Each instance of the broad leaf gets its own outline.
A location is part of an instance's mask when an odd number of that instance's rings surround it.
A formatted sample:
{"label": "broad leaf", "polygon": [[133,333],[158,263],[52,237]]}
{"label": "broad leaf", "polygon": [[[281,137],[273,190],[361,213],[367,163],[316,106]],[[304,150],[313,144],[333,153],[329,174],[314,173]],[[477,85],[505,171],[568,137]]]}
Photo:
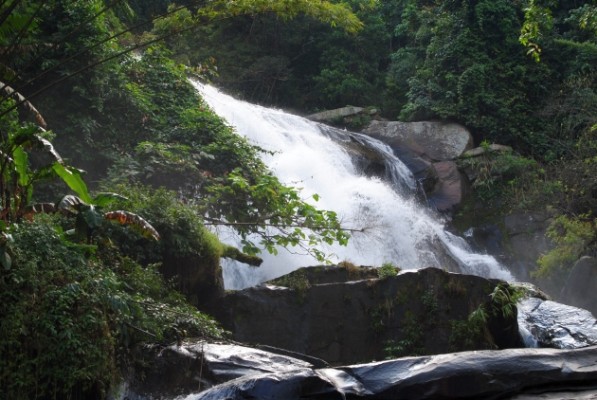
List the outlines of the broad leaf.
{"label": "broad leaf", "polygon": [[103,215],[99,212],[97,210],[94,206],[85,206],[85,210],[81,211],[81,214],[83,219],[87,225],[88,228],[92,230],[100,227],[103,221]]}
{"label": "broad leaf", "polygon": [[16,147],[13,152],[13,158],[15,169],[18,175],[18,181],[19,185],[24,186],[28,185],[31,179],[31,174],[29,170],[28,160],[28,156],[22,147]]}
{"label": "broad leaf", "polygon": [[82,199],[76,196],[72,195],[66,195],[58,202],[55,207],[57,211],[66,211],[74,213],[78,213],[81,205],[88,205]]}
{"label": "broad leaf", "polygon": [[108,192],[104,192],[98,194],[94,197],[92,202],[95,206],[100,207],[104,207],[112,203],[117,200],[128,200],[127,198],[119,194],[115,193]]}
{"label": "broad leaf", "polygon": [[13,97],[24,106],[24,108],[28,111],[34,116],[36,121],[38,125],[44,128],[47,126],[46,122],[41,114],[22,94],[15,90],[10,86],[0,81],[0,91],[4,92],[3,98],[9,97]]}
{"label": "broad leaf", "polygon": [[115,221],[123,225],[128,225],[139,231],[144,236],[152,238],[156,241],[160,239],[160,235],[150,223],[143,218],[136,214],[131,212],[120,210],[115,211],[104,213],[104,218],[109,219],[107,220]]}
{"label": "broad leaf", "polygon": [[18,130],[12,139],[12,144],[17,148],[21,147],[26,149],[28,148],[43,149],[47,154],[51,156],[54,161],[61,163],[63,163],[63,160],[50,141],[42,137],[39,133],[41,128],[34,126],[27,126]]}
{"label": "broad leaf", "polygon": [[56,161],[60,163],[62,163],[62,159],[61,157],[55,149],[52,143],[48,140],[36,134],[35,139],[39,145],[43,146],[47,153],[51,154],[55,160]]}
{"label": "broad leaf", "polygon": [[85,183],[81,176],[80,171],[72,167],[66,166],[58,162],[57,162],[52,165],[54,170],[62,179],[69,187],[72,190],[85,202],[89,204],[92,203],[92,200]]}

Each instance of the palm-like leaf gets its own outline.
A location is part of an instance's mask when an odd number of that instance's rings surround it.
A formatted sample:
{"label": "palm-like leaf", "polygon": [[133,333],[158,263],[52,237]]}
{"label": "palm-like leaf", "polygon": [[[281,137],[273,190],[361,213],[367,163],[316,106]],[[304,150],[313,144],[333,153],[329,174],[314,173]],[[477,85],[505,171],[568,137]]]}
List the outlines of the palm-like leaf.
{"label": "palm-like leaf", "polygon": [[107,220],[115,221],[123,225],[128,225],[136,229],[142,234],[147,237],[153,238],[156,241],[160,239],[160,236],[156,229],[147,221],[145,219],[134,213],[122,210],[118,210],[116,211],[108,212],[104,214],[104,218],[109,219]]}
{"label": "palm-like leaf", "polygon": [[86,205],[86,203],[80,198],[76,196],[72,195],[66,195],[57,202],[55,206],[56,211],[65,211],[73,213],[78,213],[81,205]]}
{"label": "palm-like leaf", "polygon": [[16,91],[10,86],[0,81],[0,91],[4,92],[5,97],[14,97],[17,101],[22,103],[26,110],[34,116],[36,123],[41,127],[45,129],[47,125],[45,120],[41,114],[30,101],[26,100],[26,99],[23,95]]}

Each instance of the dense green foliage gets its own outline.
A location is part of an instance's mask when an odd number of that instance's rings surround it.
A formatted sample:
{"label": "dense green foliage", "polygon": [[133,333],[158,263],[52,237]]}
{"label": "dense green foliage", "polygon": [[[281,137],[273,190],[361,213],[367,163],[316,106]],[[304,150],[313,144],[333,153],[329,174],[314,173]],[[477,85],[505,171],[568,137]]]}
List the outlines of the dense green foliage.
{"label": "dense green foliage", "polygon": [[[270,12],[287,19],[302,13],[355,33],[363,25],[344,4],[302,1],[280,2],[199,2],[189,9],[189,26],[178,26],[162,35],[142,34],[151,26],[137,23],[154,20],[154,12],[163,13],[170,2],[131,2],[55,0],[41,2],[18,0],[0,4],[0,301],[0,385],[3,399],[104,398],[132,361],[131,350],[141,342],[171,342],[189,336],[221,337],[223,333],[216,323],[188,303],[197,305],[222,291],[219,261],[222,256],[255,263],[258,259],[221,243],[205,224],[231,224],[244,238],[250,233],[262,234],[264,247],[274,253],[277,245],[289,246],[348,240],[334,213],[319,210],[301,200],[297,189],[284,187],[259,159],[260,149],[250,145],[207,108],[187,79],[192,70],[178,64],[158,42],[174,33],[187,30],[207,21],[239,15]],[[128,196],[92,193],[100,187],[111,187]],[[188,297],[184,298],[166,282],[170,277]],[[258,252],[258,244],[245,241],[245,251]],[[70,165],[82,166],[87,172],[83,181],[83,173]]]}
{"label": "dense green foliage", "polygon": [[156,269],[156,265],[143,267],[118,253],[107,241],[100,241],[94,247],[74,243],[59,229],[60,221],[42,216],[33,221],[14,225],[10,228],[11,241],[8,246],[13,259],[12,268],[2,268],[0,278],[0,294],[2,306],[0,322],[0,356],[3,361],[0,367],[0,382],[5,397],[13,399],[48,398],[69,398],[107,392],[119,375],[119,369],[128,364],[130,346],[140,341],[171,341],[188,334],[219,337],[222,333],[215,323],[189,306],[181,296],[167,287]]}
{"label": "dense green foliage", "polygon": [[[439,119],[457,121],[470,128],[477,139],[511,145],[519,152],[550,161],[565,155],[584,131],[594,122],[594,67],[597,55],[594,31],[590,29],[592,7],[582,1],[568,2],[553,2],[550,23],[553,29],[541,33],[545,55],[540,63],[535,61],[520,42],[521,31],[531,18],[528,11],[537,2],[483,1],[433,1],[420,3],[412,0],[394,0],[367,4],[354,2],[356,12],[366,25],[355,37],[303,19],[287,21],[266,15],[238,18],[205,27],[171,46],[182,60],[217,73],[216,81],[254,101],[272,103],[306,111],[348,105],[377,105],[387,117],[406,120]],[[580,103],[584,106],[577,109],[571,105]]]}
{"label": "dense green foliage", "polygon": [[[341,231],[337,218],[333,213],[319,211],[302,200],[296,190],[285,188],[258,159],[259,150],[239,137],[204,105],[187,78],[188,69],[175,63],[170,57],[170,52],[159,47],[148,47],[137,57],[123,55],[122,46],[131,40],[129,32],[123,36],[124,44],[114,40],[122,32],[128,32],[116,17],[120,11],[98,0],[89,4],[64,0],[40,6],[37,28],[29,33],[34,44],[50,38],[57,43],[47,54],[42,53],[45,64],[30,65],[21,71],[17,84],[24,80],[23,89],[33,80],[48,87],[36,97],[37,108],[50,111],[45,118],[58,134],[54,143],[68,156],[70,161],[88,171],[88,181],[94,182],[104,178],[109,169],[112,181],[142,183],[183,191],[185,197],[195,199],[212,224],[224,223],[233,226],[245,237],[250,233],[261,234],[265,248],[275,252],[275,245],[297,245],[310,246],[320,241],[346,241],[347,235]],[[294,2],[281,11],[283,3],[271,5],[271,12],[286,19],[302,12],[354,32],[361,25],[345,6],[323,2],[315,8],[308,6],[307,2]],[[266,12],[266,3],[256,2],[238,3],[234,9],[228,9],[228,5],[214,2],[209,6],[194,9],[187,22],[192,25],[204,20],[252,12]],[[51,199],[65,189],[44,192],[45,198]],[[252,242],[245,242],[246,249],[256,253],[258,249]],[[7,58],[1,61],[8,67],[12,67],[15,60]],[[276,227],[278,232],[265,233],[265,227]],[[310,228],[313,234],[302,234],[302,227]],[[57,76],[69,76],[69,81],[62,83]],[[83,28],[79,26],[82,20],[90,23]],[[56,20],[62,23],[59,27],[52,25]],[[67,14],[78,18],[66,20]]]}
{"label": "dense green foliage", "polygon": [[[241,93],[251,100],[288,106],[301,109],[312,109],[345,105],[349,103],[374,102],[383,79],[379,72],[383,66],[389,39],[375,1],[358,1],[349,1],[364,24],[358,34],[344,30],[336,30],[307,16],[300,16],[290,21],[272,13],[246,15],[203,26],[198,30],[168,42],[176,58],[202,70],[210,72],[210,76],[234,92]],[[155,25],[154,34],[161,34],[191,17],[182,12],[168,20]],[[379,41],[383,36],[387,36],[388,42]]]}

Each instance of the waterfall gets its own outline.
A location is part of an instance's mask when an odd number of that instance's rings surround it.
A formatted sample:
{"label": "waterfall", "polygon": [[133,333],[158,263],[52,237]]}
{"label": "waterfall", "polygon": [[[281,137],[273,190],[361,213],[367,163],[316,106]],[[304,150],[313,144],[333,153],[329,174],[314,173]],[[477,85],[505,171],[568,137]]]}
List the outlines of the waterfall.
{"label": "waterfall", "polygon": [[[417,269],[425,267],[438,267],[465,273],[513,281],[513,276],[491,256],[473,253],[464,240],[446,231],[442,221],[419,204],[413,195],[415,184],[411,173],[386,145],[366,136],[334,129],[282,111],[263,107],[240,101],[222,93],[211,86],[192,82],[212,109],[252,143],[268,151],[261,158],[283,184],[302,188],[301,195],[306,199],[318,193],[320,200],[314,204],[319,208],[336,211],[345,227],[358,229],[365,228],[363,233],[353,234],[347,247],[337,245],[321,248],[334,262],[349,261],[358,265],[380,266],[384,263],[391,263],[404,269]],[[223,266],[226,289],[239,289],[255,285],[285,274],[303,266],[313,265],[317,262],[310,256],[280,249],[278,256],[263,253],[264,263],[258,269],[226,261]],[[386,179],[368,176],[361,171],[343,144],[356,141],[362,143],[371,149],[375,149],[386,162]],[[237,239],[231,231],[223,229],[217,232],[222,241],[234,244]]]}

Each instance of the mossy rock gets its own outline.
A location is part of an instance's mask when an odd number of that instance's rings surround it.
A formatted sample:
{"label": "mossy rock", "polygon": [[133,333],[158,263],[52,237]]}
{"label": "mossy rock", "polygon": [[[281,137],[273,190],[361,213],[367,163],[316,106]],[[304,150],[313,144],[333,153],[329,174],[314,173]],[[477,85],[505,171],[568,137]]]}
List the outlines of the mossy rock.
{"label": "mossy rock", "polygon": [[299,282],[304,282],[310,286],[319,284],[338,283],[378,278],[378,273],[377,268],[365,266],[358,266],[348,263],[341,263],[340,265],[332,266],[317,266],[300,268],[286,275],[267,282],[265,283],[280,286],[291,287],[295,286]]}

